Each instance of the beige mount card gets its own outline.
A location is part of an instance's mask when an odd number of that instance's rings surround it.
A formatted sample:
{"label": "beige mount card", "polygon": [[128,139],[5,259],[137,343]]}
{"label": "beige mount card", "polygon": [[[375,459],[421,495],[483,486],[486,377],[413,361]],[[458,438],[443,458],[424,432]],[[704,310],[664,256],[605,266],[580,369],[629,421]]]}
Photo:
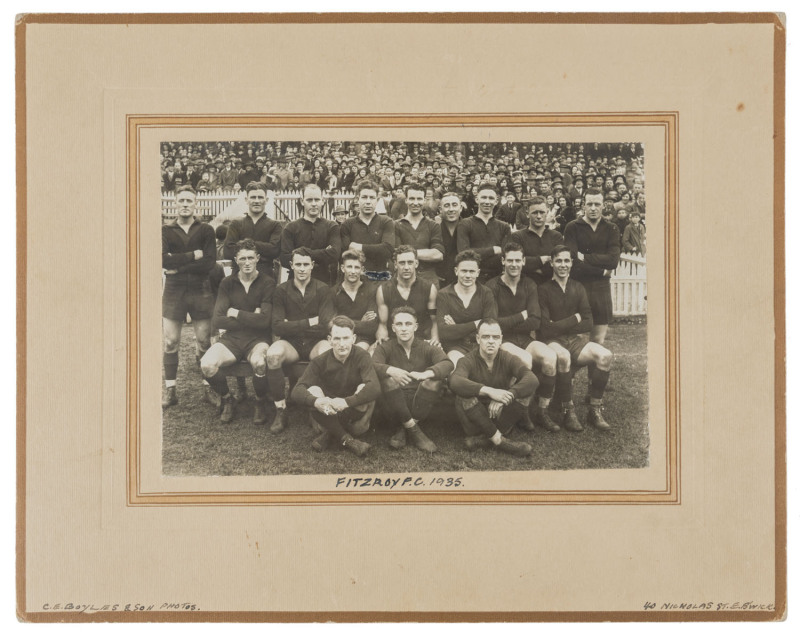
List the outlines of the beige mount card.
{"label": "beige mount card", "polygon": [[[35,15],[20,16],[16,29],[18,124],[18,616],[27,621],[312,621],[779,620],[786,611],[784,176],[785,29],[781,16],[770,14],[401,14]],[[263,460],[236,471],[212,462],[242,433],[233,461],[312,433],[295,420],[282,436],[258,433],[246,419],[223,430],[211,406],[187,401],[189,378],[200,386],[199,369],[181,365],[178,406],[162,411],[162,221],[175,215],[174,199],[162,191],[164,159],[173,148],[237,142],[284,150],[318,144],[411,147],[463,148],[460,167],[485,146],[529,150],[534,161],[559,153],[585,163],[603,151],[629,152],[630,185],[646,183],[647,255],[612,272],[615,314],[606,343],[616,357],[604,406],[612,431],[530,433],[535,457],[521,462],[485,451],[457,462],[455,426],[440,432],[440,453],[429,457],[409,448],[389,466],[385,440],[363,461],[345,452],[315,453],[304,439],[291,466]],[[298,213],[297,195],[270,192],[271,214],[286,221]],[[178,424],[214,431],[201,447]],[[244,197],[218,195],[232,215],[243,213]],[[219,223],[211,195],[201,192],[203,214]],[[585,374],[575,377],[577,407],[583,412]],[[352,194],[329,202],[350,205]]]}

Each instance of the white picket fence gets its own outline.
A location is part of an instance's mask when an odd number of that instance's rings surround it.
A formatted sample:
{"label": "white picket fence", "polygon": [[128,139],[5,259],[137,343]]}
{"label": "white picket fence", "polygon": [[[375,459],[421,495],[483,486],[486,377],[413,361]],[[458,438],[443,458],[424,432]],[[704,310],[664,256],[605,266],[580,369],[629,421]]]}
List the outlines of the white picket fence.
{"label": "white picket fence", "polygon": [[645,315],[647,311],[647,288],[646,261],[644,257],[627,254],[622,254],[617,268],[611,276],[611,288],[613,311],[614,316],[632,316]]}

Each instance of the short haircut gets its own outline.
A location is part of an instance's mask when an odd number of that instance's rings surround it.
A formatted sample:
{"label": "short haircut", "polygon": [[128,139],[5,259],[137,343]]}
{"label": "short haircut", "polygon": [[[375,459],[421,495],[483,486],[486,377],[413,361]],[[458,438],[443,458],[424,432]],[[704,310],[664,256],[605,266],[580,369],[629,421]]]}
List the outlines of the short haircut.
{"label": "short haircut", "polygon": [[526,209],[530,209],[532,206],[540,204],[546,204],[546,199],[542,196],[537,195],[533,197],[528,200],[526,205]]}
{"label": "short haircut", "polygon": [[442,194],[440,201],[447,197],[456,197],[461,203],[462,198],[461,194],[459,192],[453,191],[447,191]]}
{"label": "short haircut", "polygon": [[393,254],[393,260],[396,261],[398,256],[407,253],[413,253],[415,258],[418,259],[418,254],[416,248],[410,245],[403,244],[395,248]]}
{"label": "short haircut", "polygon": [[403,185],[403,190],[407,197],[409,190],[419,191],[422,192],[424,197],[427,187],[427,185],[416,181],[412,181],[407,183]]}
{"label": "short haircut", "polygon": [[260,190],[264,191],[265,195],[267,193],[267,189],[266,184],[260,181],[250,181],[246,186],[245,190],[248,194],[251,191]]}
{"label": "short haircut", "polygon": [[636,217],[641,218],[641,216],[640,212],[636,211],[633,211],[630,215],[631,219],[632,218]]}
{"label": "short haircut", "polygon": [[333,327],[342,327],[350,329],[354,334],[355,328],[355,322],[350,318],[344,315],[337,315],[329,322],[328,329],[328,333],[331,334]]}
{"label": "short haircut", "polygon": [[189,192],[195,195],[196,197],[197,193],[196,190],[190,184],[186,184],[181,186],[176,189],[176,198],[179,193],[184,192]]}
{"label": "short haircut", "polygon": [[418,321],[418,317],[415,309],[409,306],[401,306],[392,310],[390,317],[391,324],[394,322],[395,318],[398,314],[408,314],[412,316],[416,322]]}
{"label": "short haircut", "polygon": [[524,250],[522,246],[518,243],[514,241],[509,241],[503,246],[502,250],[503,258],[509,252],[522,252],[524,256]]}
{"label": "short haircut", "polygon": [[593,188],[589,188],[584,192],[584,196],[595,196],[597,195],[604,196],[604,192],[601,189],[592,187]]}
{"label": "short haircut", "polygon": [[569,247],[563,244],[559,244],[552,249],[550,253],[551,259],[555,259],[557,255],[563,252],[567,252],[570,253],[570,257],[572,257],[572,253]]}
{"label": "short haircut", "polygon": [[377,194],[379,190],[379,185],[373,181],[369,179],[363,179],[356,184],[355,188],[355,192],[357,199],[363,190],[372,190]]}
{"label": "short haircut", "polygon": [[499,193],[497,188],[487,182],[484,182],[478,185],[478,193],[485,190],[490,190],[495,193],[495,194],[499,199]]}
{"label": "short haircut", "polygon": [[226,225],[221,224],[216,227],[215,231],[215,235],[217,240],[222,240],[226,239],[228,229]]}
{"label": "short haircut", "polygon": [[475,251],[471,249],[467,249],[458,253],[455,258],[454,263],[456,267],[462,262],[467,261],[475,261],[480,267],[481,258],[479,254]]}
{"label": "short haircut", "polygon": [[293,250],[291,256],[290,262],[294,261],[295,256],[299,256],[308,257],[313,260],[313,255],[311,249],[305,246],[301,246]]}
{"label": "short haircut", "polygon": [[481,328],[485,325],[490,326],[496,325],[500,328],[500,325],[497,319],[491,318],[485,318],[480,321],[477,327],[477,332],[479,332]]}
{"label": "short haircut", "polygon": [[304,198],[306,190],[309,188],[313,188],[318,189],[321,194],[322,190],[321,187],[318,185],[314,183],[309,182],[304,185],[302,189],[302,197]]}
{"label": "short haircut", "polygon": [[257,245],[256,247],[255,241],[250,238],[246,238],[241,240],[236,243],[235,248],[234,255],[238,256],[239,252],[243,250],[251,250],[258,254]]}
{"label": "short haircut", "polygon": [[365,264],[366,258],[365,254],[361,251],[352,249],[348,249],[342,253],[342,254],[340,259],[343,265],[346,260],[357,260],[362,266]]}

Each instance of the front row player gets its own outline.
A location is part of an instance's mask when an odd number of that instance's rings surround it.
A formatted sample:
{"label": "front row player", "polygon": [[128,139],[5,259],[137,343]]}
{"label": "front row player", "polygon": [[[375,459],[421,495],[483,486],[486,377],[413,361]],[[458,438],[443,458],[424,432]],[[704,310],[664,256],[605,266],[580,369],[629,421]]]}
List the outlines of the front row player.
{"label": "front row player", "polygon": [[607,431],[611,428],[602,415],[602,398],[608,379],[613,357],[612,353],[600,344],[590,341],[590,333],[593,327],[592,312],[586,291],[581,283],[569,278],[573,262],[568,246],[558,245],[551,251],[551,260],[554,273],[552,279],[538,287],[539,299],[542,314],[541,325],[542,339],[557,353],[556,398],[561,402],[563,417],[562,426],[571,431],[584,431],[575,414],[572,396],[572,371],[583,366],[590,366],[590,399],[587,423],[592,424],[599,430]]}
{"label": "front row player", "polygon": [[454,367],[441,348],[415,336],[418,326],[417,312],[407,305],[394,309],[390,317],[392,329],[397,337],[385,341],[376,348],[372,358],[380,381],[387,413],[391,421],[398,429],[388,442],[392,448],[401,449],[406,446],[407,436],[417,448],[432,453],[438,448],[419,427],[419,422],[427,418],[440,394],[443,382],[451,373]]}
{"label": "front row player", "polygon": [[243,239],[236,244],[235,253],[238,272],[223,279],[220,284],[212,322],[215,327],[226,330],[219,341],[211,346],[201,359],[201,370],[212,389],[221,396],[221,422],[229,424],[234,414],[234,399],[229,393],[226,378],[218,373],[221,368],[238,362],[245,357],[255,373],[252,380],[256,397],[253,423],[265,424],[267,417],[267,398],[268,390],[266,358],[271,324],[273,294],[275,290],[275,283],[269,276],[258,271],[257,266],[260,257],[253,239]]}
{"label": "front row player", "polygon": [[[497,305],[498,321],[501,326],[504,338],[502,349],[516,355],[534,371],[539,381],[534,412],[536,423],[551,432],[560,431],[560,427],[551,420],[548,411],[555,387],[557,358],[555,352],[543,342],[534,339],[541,323],[541,313],[536,283],[527,276],[522,276],[525,258],[522,246],[512,241],[504,244],[502,257],[503,273],[487,282],[486,287],[493,292]],[[533,423],[526,418],[522,424],[526,430],[533,431]]]}
{"label": "front row player", "polygon": [[496,319],[483,319],[478,326],[477,335],[478,348],[468,353],[459,360],[449,382],[450,388],[456,395],[456,414],[467,436],[465,440],[468,449],[493,445],[503,452],[518,456],[529,456],[533,449],[528,443],[511,441],[506,438],[515,424],[525,418],[531,397],[538,385],[538,381],[529,368],[516,356],[501,349],[502,339],[502,330]]}
{"label": "front row player", "polygon": [[380,385],[369,354],[355,344],[355,323],[347,316],[335,316],[330,323],[328,341],[332,348],[312,359],[290,396],[295,403],[312,408],[312,418],[324,429],[323,433],[312,441],[312,448],[323,452],[334,441],[358,456],[364,456],[370,448],[369,443],[353,438],[368,431],[376,399],[380,394]]}

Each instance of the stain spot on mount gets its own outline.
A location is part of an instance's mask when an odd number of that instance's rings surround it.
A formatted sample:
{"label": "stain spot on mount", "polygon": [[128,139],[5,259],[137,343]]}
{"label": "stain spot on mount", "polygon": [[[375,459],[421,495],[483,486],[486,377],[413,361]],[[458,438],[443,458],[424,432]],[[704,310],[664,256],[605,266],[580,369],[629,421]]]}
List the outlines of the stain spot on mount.
{"label": "stain spot on mount", "polygon": [[736,109],[738,112],[742,112],[745,108],[745,107],[744,103],[740,102],[737,106]]}

